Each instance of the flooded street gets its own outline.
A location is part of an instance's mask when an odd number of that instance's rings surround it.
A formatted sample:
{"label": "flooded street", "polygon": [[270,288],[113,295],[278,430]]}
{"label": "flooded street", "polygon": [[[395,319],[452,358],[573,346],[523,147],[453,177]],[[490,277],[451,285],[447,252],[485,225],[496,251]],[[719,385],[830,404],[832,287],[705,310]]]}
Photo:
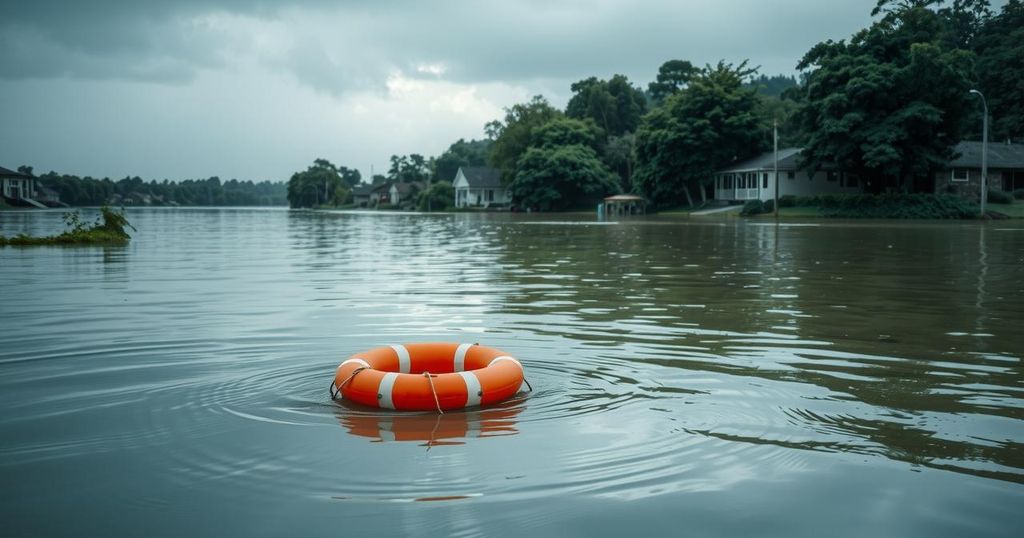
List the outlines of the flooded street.
{"label": "flooded street", "polygon": [[[672,535],[1007,536],[1024,523],[1024,222],[795,221],[651,217],[600,223],[589,216],[360,213],[241,209],[153,209],[128,209],[136,234],[127,248],[0,248],[0,335],[0,513],[11,535],[281,536],[361,532],[477,536],[616,536],[648,528]],[[520,358],[533,389],[500,406],[437,415],[387,412],[331,401],[327,390],[339,361],[361,350],[388,344],[427,341],[480,342]],[[60,231],[60,212],[0,212],[0,234]]]}

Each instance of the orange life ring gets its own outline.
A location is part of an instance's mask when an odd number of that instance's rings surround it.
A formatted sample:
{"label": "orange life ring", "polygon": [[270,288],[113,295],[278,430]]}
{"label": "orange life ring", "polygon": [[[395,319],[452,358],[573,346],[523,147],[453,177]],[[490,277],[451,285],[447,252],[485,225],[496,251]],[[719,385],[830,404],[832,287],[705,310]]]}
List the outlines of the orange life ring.
{"label": "orange life ring", "polygon": [[447,410],[486,405],[502,401],[516,394],[524,380],[524,369],[519,361],[500,350],[475,344],[439,343],[416,343],[381,347],[355,354],[339,365],[331,389],[332,398],[341,397],[366,406],[402,410]]}

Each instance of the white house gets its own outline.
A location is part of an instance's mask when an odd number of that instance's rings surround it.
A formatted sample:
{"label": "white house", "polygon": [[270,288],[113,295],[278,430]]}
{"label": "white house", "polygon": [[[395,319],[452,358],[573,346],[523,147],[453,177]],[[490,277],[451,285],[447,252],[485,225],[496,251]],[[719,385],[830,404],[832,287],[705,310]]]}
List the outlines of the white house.
{"label": "white house", "polygon": [[[758,199],[764,201],[775,198],[774,152],[766,152],[756,157],[737,163],[715,173],[714,178],[715,200],[730,201],[742,201]],[[779,150],[779,185],[780,197],[785,195],[804,196],[823,194],[857,193],[861,192],[860,180],[855,174],[829,170],[820,170],[812,175],[807,171],[797,168],[801,148],[787,148]]]}
{"label": "white house", "polygon": [[[715,200],[730,201],[763,200],[774,199],[775,178],[773,170],[774,153],[766,152],[756,157],[737,163],[714,174]],[[980,190],[982,143],[965,141],[954,147],[955,158],[932,177],[908,178],[899,183],[913,192],[955,192],[968,197],[977,197]],[[854,194],[862,191],[861,181],[855,174],[827,169],[818,171],[812,176],[805,170],[798,170],[800,148],[779,149],[779,183],[780,197],[785,195],[806,196],[822,194]],[[990,143],[988,147],[988,189],[1011,191],[1024,187],[1024,144]]]}
{"label": "white house", "polygon": [[4,198],[18,205],[29,205],[42,208],[47,207],[33,198],[38,195],[37,188],[37,181],[32,175],[26,174],[0,167],[0,194]]}
{"label": "white house", "polygon": [[511,197],[506,186],[501,185],[500,172],[496,169],[488,167],[460,167],[453,182],[455,193],[455,207],[468,207],[472,206],[485,207],[505,206],[511,202]]}

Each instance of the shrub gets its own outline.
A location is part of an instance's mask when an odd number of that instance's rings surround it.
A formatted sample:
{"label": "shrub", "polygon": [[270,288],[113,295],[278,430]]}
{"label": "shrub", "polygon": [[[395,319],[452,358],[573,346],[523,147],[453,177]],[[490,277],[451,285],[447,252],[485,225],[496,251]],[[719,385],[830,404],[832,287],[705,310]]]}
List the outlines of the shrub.
{"label": "shrub", "polygon": [[770,199],[763,202],[762,207],[762,212],[766,213],[770,213],[774,212],[774,200]]}
{"label": "shrub", "polygon": [[822,196],[822,215],[828,217],[853,218],[941,219],[964,219],[977,218],[979,208],[972,202],[958,196],[946,194],[906,194],[890,193],[879,195],[862,194],[854,195],[832,195]]}
{"label": "shrub", "polygon": [[743,216],[750,216],[765,212],[764,211],[764,204],[759,200],[750,200],[745,203],[742,210],[740,214]]}
{"label": "shrub", "polygon": [[795,207],[797,204],[797,197],[793,195],[784,195],[779,198],[779,208],[791,207]]}
{"label": "shrub", "polygon": [[995,204],[1009,204],[1013,203],[1014,196],[1007,192],[998,190],[993,190],[989,189],[988,192],[988,202]]}
{"label": "shrub", "polygon": [[1020,188],[1022,189],[1017,189],[1012,192],[1014,198],[1020,200],[1024,200],[1024,188]]}

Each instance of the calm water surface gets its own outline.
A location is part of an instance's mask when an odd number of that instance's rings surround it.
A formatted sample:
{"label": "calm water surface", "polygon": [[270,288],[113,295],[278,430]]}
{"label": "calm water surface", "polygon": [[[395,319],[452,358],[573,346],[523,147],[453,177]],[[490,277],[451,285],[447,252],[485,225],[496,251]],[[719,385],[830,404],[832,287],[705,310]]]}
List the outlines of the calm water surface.
{"label": "calm water surface", "polygon": [[[787,223],[650,219],[611,223],[503,215],[438,215],[292,212],[281,210],[129,209],[138,233],[127,248],[0,248],[0,515],[6,536],[74,535],[189,536],[389,535],[618,536],[656,530],[666,535],[869,536],[1007,536],[1024,527],[1024,223]],[[434,340],[487,343],[521,358],[534,389],[503,406],[443,415],[386,413],[332,402],[327,391],[337,363],[359,350],[391,343]],[[0,233],[60,231],[60,212],[0,212]]]}

